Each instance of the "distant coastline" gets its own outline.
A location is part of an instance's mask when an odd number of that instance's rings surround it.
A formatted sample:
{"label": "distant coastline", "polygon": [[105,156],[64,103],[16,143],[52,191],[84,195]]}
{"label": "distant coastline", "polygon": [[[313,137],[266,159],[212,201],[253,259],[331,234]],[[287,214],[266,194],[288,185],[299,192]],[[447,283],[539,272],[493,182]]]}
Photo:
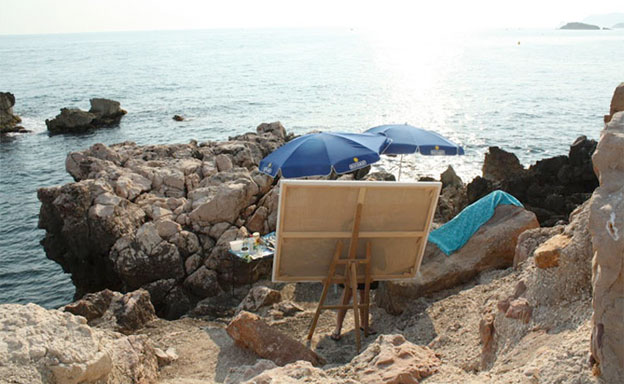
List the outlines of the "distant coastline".
{"label": "distant coastline", "polygon": [[602,29],[599,26],[595,25],[578,22],[571,22],[566,24],[559,28],[559,29],[564,30],[598,30]]}

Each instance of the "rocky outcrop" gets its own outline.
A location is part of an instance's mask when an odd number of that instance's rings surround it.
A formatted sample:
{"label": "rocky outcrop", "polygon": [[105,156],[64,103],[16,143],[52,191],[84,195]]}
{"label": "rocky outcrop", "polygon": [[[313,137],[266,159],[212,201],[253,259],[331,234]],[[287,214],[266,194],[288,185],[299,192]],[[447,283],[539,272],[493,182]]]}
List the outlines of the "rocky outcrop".
{"label": "rocky outcrop", "polygon": [[610,113],[604,116],[604,122],[609,123],[615,113],[619,112],[624,111],[624,83],[620,83],[616,88],[613,95],[610,106]]}
{"label": "rocky outcrop", "polygon": [[578,22],[571,22],[566,24],[559,28],[559,29],[566,30],[600,30],[600,27],[595,25]]}
{"label": "rocky outcrop", "polygon": [[595,169],[600,181],[600,187],[594,192],[590,204],[589,229],[592,237],[593,251],[592,285],[593,289],[593,307],[591,347],[592,357],[606,382],[621,382],[624,378],[624,295],[624,156],[624,112],[617,112],[602,132],[593,160]]}
{"label": "rocky outcrop", "polygon": [[382,284],[376,296],[377,304],[391,313],[401,313],[405,305],[405,301],[420,297],[434,292],[453,287],[470,280],[485,270],[501,268],[506,268],[512,265],[518,237],[525,231],[539,226],[534,214],[522,208],[510,205],[501,205],[496,208],[495,213],[489,221],[480,228],[462,248],[449,256],[445,255],[436,245],[428,242],[417,278],[406,281],[386,282]]}
{"label": "rocky outcrop", "polygon": [[[84,151],[69,153],[65,167],[77,182],[58,187],[42,188],[37,192],[41,203],[39,226],[47,231],[42,241],[48,257],[62,265],[65,271],[71,273],[77,299],[86,293],[109,289],[126,293],[141,288],[148,291],[157,314],[166,318],[176,318],[190,311],[201,300],[220,297],[230,286],[249,284],[270,273],[272,261],[265,259],[248,263],[228,253],[229,241],[249,235],[249,228],[264,234],[275,230],[277,219],[278,189],[271,178],[260,173],[256,166],[262,158],[284,143],[279,125],[270,124],[258,127],[259,132],[236,136],[231,141],[148,146],[142,147],[130,142],[107,146],[99,143]],[[219,309],[222,305],[209,300],[198,313],[211,308]]]}
{"label": "rocky outcrop", "polygon": [[99,98],[90,99],[91,108],[88,112],[75,108],[62,108],[61,113],[51,120],[47,119],[45,120],[48,131],[52,134],[63,133],[73,133],[101,127],[108,127],[118,125],[121,119],[127,112],[120,108],[120,103],[117,101]]}
{"label": "rocky outcrop", "polygon": [[141,328],[147,323],[156,317],[154,308],[151,303],[149,293],[142,289],[136,291],[124,294],[107,290],[85,295],[82,299],[63,307],[63,310],[86,318],[90,326],[94,326],[111,329],[126,334],[130,334]]}
{"label": "rocky outcrop", "polygon": [[262,358],[270,360],[281,366],[300,360],[308,361],[315,366],[323,365],[325,361],[313,351],[289,336],[269,326],[256,315],[242,310],[230,323],[227,328],[227,332],[238,345],[252,351]]}
{"label": "rocky outcrop", "polygon": [[559,156],[538,161],[527,169],[523,168],[514,154],[506,152],[498,147],[491,147],[485,157],[483,168],[483,177],[478,177],[466,186],[468,203],[472,203],[494,190],[501,189],[511,194],[523,203],[527,209],[535,213],[542,226],[553,226],[559,222],[564,223],[572,211],[590,197],[598,182],[592,168],[591,157],[596,146],[596,142],[581,135],[571,146],[568,156]]}
{"label": "rocky outcrop", "polygon": [[55,310],[47,310],[34,304],[23,305],[11,304],[0,305],[0,376],[5,382],[31,384],[42,383],[104,383],[108,384],[137,383],[155,383],[158,377],[158,367],[155,352],[145,336],[124,336],[118,333],[92,328],[86,324],[86,318]]}
{"label": "rocky outcrop", "polygon": [[21,118],[13,113],[13,107],[15,104],[15,97],[12,93],[6,92],[0,92],[0,134],[6,133],[10,133],[19,132],[17,133],[29,132],[19,125],[18,124],[22,121]]}

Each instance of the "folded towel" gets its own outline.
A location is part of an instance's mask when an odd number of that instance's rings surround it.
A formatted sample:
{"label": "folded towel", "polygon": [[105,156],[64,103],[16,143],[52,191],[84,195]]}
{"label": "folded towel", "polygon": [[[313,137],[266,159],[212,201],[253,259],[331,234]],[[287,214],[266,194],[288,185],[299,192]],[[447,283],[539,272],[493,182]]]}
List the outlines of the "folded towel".
{"label": "folded towel", "polygon": [[447,255],[449,255],[462,247],[482,225],[486,223],[493,215],[496,207],[503,204],[514,205],[521,207],[523,206],[515,197],[503,191],[497,190],[485,196],[467,207],[451,220],[439,228],[431,232],[429,236],[429,241],[435,244]]}

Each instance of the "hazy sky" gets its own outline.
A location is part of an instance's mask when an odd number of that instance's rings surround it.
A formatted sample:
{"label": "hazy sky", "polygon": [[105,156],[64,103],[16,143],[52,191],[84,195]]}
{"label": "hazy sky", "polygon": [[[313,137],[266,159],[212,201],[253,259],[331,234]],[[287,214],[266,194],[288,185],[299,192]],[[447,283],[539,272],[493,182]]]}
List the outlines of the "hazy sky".
{"label": "hazy sky", "polygon": [[182,29],[284,27],[369,27],[378,29],[404,27],[414,28],[459,29],[478,27],[489,28],[501,27],[554,28],[570,21],[579,21],[590,15],[624,11],[624,0],[528,0],[516,1],[494,0],[428,0],[424,1],[370,0],[204,0],[0,0],[0,34],[62,33],[77,32]]}

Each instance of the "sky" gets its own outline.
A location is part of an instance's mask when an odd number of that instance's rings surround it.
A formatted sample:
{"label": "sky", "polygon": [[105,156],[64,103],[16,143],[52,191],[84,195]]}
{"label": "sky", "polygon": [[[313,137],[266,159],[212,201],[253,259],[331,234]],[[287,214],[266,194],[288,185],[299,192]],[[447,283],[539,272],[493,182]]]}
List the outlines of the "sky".
{"label": "sky", "polygon": [[624,11],[624,0],[524,0],[520,1],[490,0],[428,0],[424,1],[368,0],[217,0],[0,0],[0,34],[39,34],[113,31],[242,28],[336,27],[382,29],[411,28],[429,30],[433,28],[457,30],[484,28],[555,28],[571,21],[581,21],[589,15]]}

